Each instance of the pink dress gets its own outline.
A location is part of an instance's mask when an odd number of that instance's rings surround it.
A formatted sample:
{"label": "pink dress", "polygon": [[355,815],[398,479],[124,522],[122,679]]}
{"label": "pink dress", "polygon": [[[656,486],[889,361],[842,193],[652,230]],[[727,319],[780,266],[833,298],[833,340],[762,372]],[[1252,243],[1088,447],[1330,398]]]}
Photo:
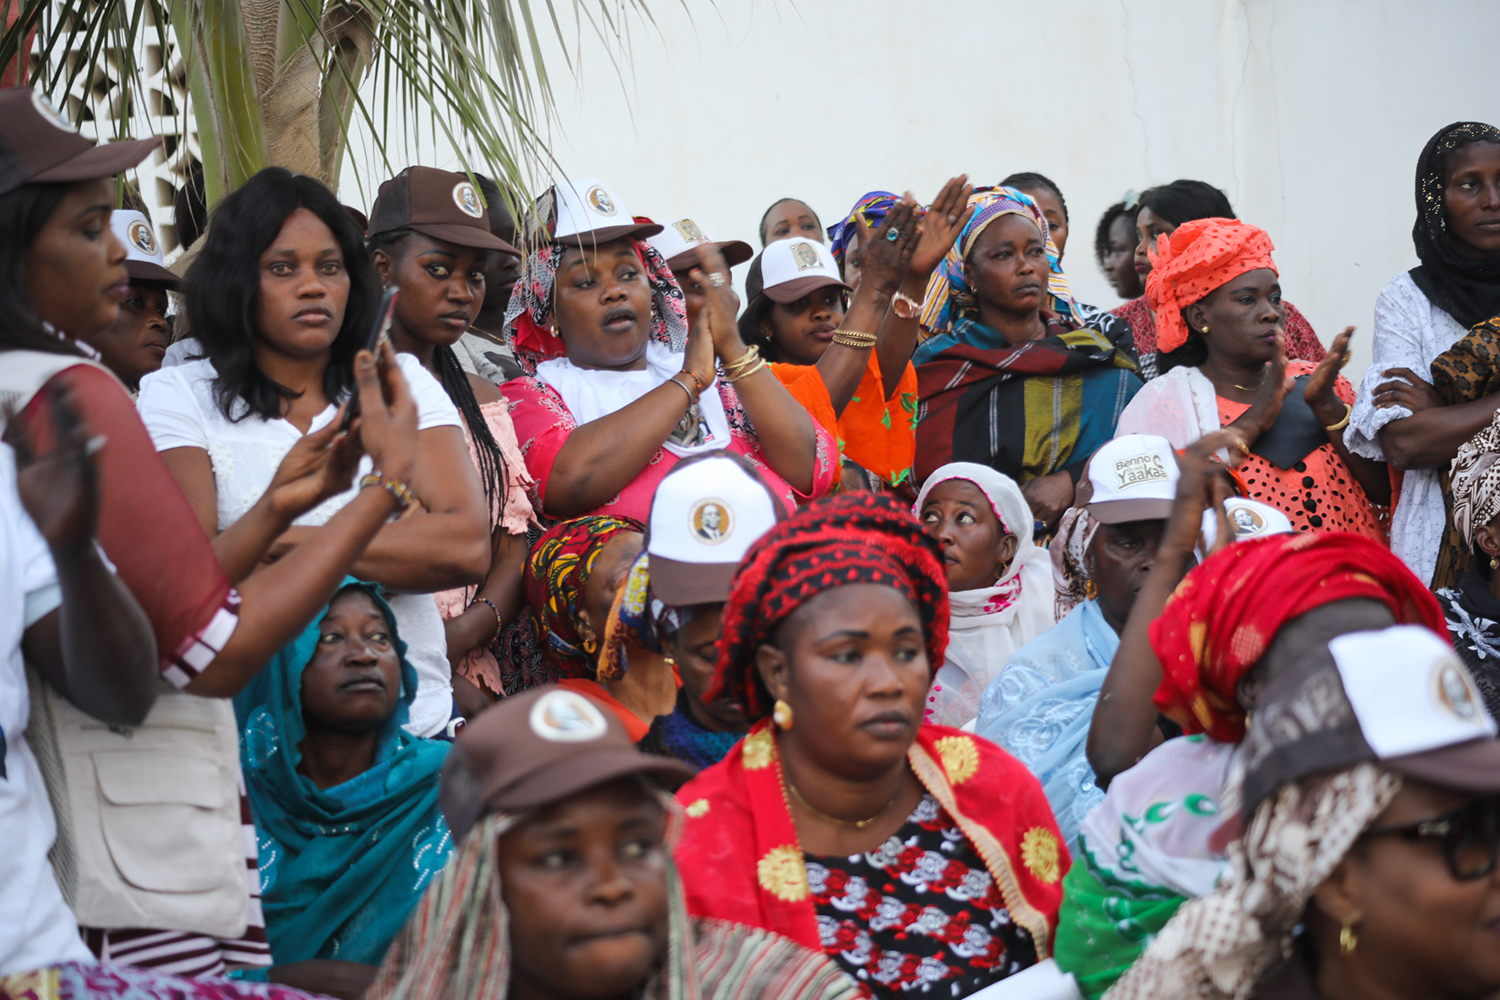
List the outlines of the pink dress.
{"label": "pink dress", "polygon": [[[501,389],[512,403],[511,416],[529,472],[535,481],[531,493],[534,508],[546,515],[545,490],[555,459],[578,424],[560,395],[552,387],[530,375],[507,382]],[[832,435],[814,420],[813,424],[817,439],[813,487],[810,494],[800,494],[770,468],[760,448],[749,421],[732,387],[720,381],[716,384],[729,423],[731,442],[727,450],[744,458],[756,467],[768,487],[785,501],[788,511],[794,510],[798,501],[824,496],[831,487],[838,467],[838,444]],[[665,448],[659,448],[644,468],[616,497],[586,515],[614,515],[648,521],[651,502],[659,482],[680,459]]]}
{"label": "pink dress", "polygon": [[[503,512],[491,511],[492,518],[498,513],[500,526],[510,534],[523,535],[535,519],[528,491],[535,485],[519,448],[507,401],[503,399],[479,405],[479,409],[504,458],[508,472]],[[487,644],[469,652],[457,668],[464,677],[491,692],[503,692],[499,664]],[[441,616],[445,621],[460,614],[473,603],[479,587],[471,586],[435,593],[434,598]],[[463,430],[474,465],[479,468],[477,448],[466,423]]]}

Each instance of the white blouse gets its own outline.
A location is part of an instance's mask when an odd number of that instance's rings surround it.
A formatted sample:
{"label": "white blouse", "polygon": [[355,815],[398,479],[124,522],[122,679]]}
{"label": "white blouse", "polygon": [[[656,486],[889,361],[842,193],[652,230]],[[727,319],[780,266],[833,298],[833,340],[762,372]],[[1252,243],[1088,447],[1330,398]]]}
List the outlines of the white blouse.
{"label": "white blouse", "polygon": [[[286,419],[267,420],[253,415],[231,422],[213,399],[213,382],[217,369],[206,359],[160,370],[143,378],[137,407],[158,452],[189,446],[207,451],[214,471],[220,532],[243,516],[268,488],[281,461],[303,434]],[[411,708],[407,730],[417,736],[430,736],[445,728],[452,711],[451,673],[442,621],[431,594],[388,594],[388,600],[397,618],[396,629],[409,647],[407,656],[418,674],[419,689]],[[411,354],[398,354],[398,363],[417,403],[419,430],[447,426],[462,427],[459,413],[441,385]],[[293,522],[299,526],[321,526],[358,494],[358,486],[328,499]],[[332,404],[314,418],[308,430],[323,428],[334,419],[338,408]],[[372,471],[372,459],[363,456],[357,475]]]}
{"label": "white blouse", "polygon": [[[1377,433],[1392,421],[1411,416],[1411,411],[1404,407],[1375,408],[1373,401],[1374,389],[1388,379],[1383,373],[1393,367],[1406,367],[1431,382],[1431,363],[1468,332],[1454,318],[1426,298],[1406,271],[1386,284],[1376,303],[1373,339],[1373,360],[1361,384],[1345,436],[1345,444],[1352,453],[1377,461],[1386,460]],[[1448,462],[1439,466],[1406,470],[1392,518],[1391,548],[1425,584],[1430,584],[1447,522],[1439,475]]]}

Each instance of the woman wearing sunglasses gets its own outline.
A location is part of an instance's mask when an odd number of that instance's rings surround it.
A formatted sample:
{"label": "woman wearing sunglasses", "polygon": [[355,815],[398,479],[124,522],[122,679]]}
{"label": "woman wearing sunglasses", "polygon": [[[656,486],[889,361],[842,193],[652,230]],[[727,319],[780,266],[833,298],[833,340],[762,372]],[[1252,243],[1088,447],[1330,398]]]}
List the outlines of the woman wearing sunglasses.
{"label": "woman wearing sunglasses", "polygon": [[[1241,678],[1238,700],[1250,710],[1239,774],[1223,803],[1240,833],[1215,891],[1184,903],[1107,995],[1119,998],[1302,998],[1403,1000],[1492,997],[1500,987],[1500,741],[1472,677],[1445,640],[1422,625],[1393,625],[1389,608],[1363,598],[1328,603],[1282,627],[1253,671]],[[1175,669],[1186,662],[1162,648],[1164,680],[1156,701],[1177,715]],[[1206,686],[1194,709],[1207,729],[1223,702]],[[1159,623],[1165,628],[1173,617],[1169,606]]]}

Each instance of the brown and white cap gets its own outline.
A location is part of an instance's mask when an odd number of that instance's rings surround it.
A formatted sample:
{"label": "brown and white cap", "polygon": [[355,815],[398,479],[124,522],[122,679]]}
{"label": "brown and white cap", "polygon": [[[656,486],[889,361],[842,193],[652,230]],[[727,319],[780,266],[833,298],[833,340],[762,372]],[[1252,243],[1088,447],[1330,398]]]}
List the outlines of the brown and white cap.
{"label": "brown and white cap", "polygon": [[762,294],[776,303],[792,303],[819,288],[836,285],[848,290],[850,286],[843,282],[838,264],[828,247],[820,242],[803,238],[777,240],[766,246],[752,263],[746,278],[746,296],[752,302]]}
{"label": "brown and white cap", "polygon": [[376,201],[371,210],[368,236],[405,228],[458,246],[498,251],[521,257],[520,251],[492,233],[487,212],[476,186],[463,174],[414,165],[381,185]]}
{"label": "brown and white cap", "polygon": [[130,210],[115,210],[111,215],[110,224],[114,233],[124,246],[127,252],[125,263],[127,274],[132,281],[156,282],[175,290],[181,289],[181,279],[165,267],[163,254],[156,233],[149,220],[142,212]]}
{"label": "brown and white cap", "polygon": [[700,265],[696,250],[701,247],[716,248],[723,256],[727,264],[732,267],[745,262],[753,256],[753,250],[749,244],[743,241],[714,241],[694,219],[684,218],[666,224],[660,233],[650,238],[649,242],[665,259],[669,268],[675,272],[689,270]]}
{"label": "brown and white cap", "polygon": [[643,753],[635,748],[622,722],[611,712],[581,693],[549,685],[504,699],[475,717],[461,732],[443,766],[440,793],[441,808],[457,843],[483,815],[495,812],[514,812],[546,805],[605,782],[632,775],[650,777],[672,790],[693,776],[695,770],[678,760]]}
{"label": "brown and white cap", "polygon": [[82,136],[74,125],[60,114],[44,96],[28,87],[0,89],[0,195],[31,182],[75,182],[113,176],[140,163],[160,142],[159,138],[121,141],[99,145]]}

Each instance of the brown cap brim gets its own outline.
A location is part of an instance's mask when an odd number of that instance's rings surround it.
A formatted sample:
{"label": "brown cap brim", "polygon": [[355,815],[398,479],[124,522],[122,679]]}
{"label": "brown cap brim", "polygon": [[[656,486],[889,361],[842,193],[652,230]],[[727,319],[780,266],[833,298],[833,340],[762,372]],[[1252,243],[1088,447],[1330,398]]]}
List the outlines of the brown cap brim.
{"label": "brown cap brim", "polygon": [[172,290],[180,290],[183,283],[181,278],[166,268],[151,261],[128,259],[123,263],[131,281],[153,282],[166,285]]}
{"label": "brown cap brim", "polygon": [[648,557],[651,593],[666,604],[679,607],[727,601],[732,581],[739,563],[689,563],[652,555]]}
{"label": "brown cap brim", "polygon": [[851,291],[851,286],[838,279],[820,275],[800,278],[774,286],[765,288],[762,293],[773,301],[782,304],[794,302],[806,295],[819,288],[835,285]]}
{"label": "brown cap brim", "polygon": [[717,249],[731,268],[750,260],[754,253],[749,244],[742,241],[727,241],[701,244],[676,255],[667,261],[669,269],[676,271],[687,271],[699,266],[698,249],[710,247]]}
{"label": "brown cap brim", "polygon": [[589,247],[628,237],[643,239],[659,234],[665,229],[662,225],[651,223],[632,223],[625,225],[607,227],[567,236],[554,238],[554,242],[579,247]]}
{"label": "brown cap brim", "polygon": [[1385,759],[1381,763],[1392,770],[1441,787],[1457,791],[1487,794],[1500,792],[1500,739],[1480,738],[1424,752]]}
{"label": "brown cap brim", "polygon": [[149,139],[120,141],[95,146],[63,162],[31,176],[27,182],[72,182],[111,177],[137,165],[149,155],[162,141],[158,136]]}
{"label": "brown cap brim", "polygon": [[646,754],[632,748],[591,755],[587,757],[559,760],[528,775],[521,781],[490,795],[485,803],[486,811],[516,811],[551,803],[602,783],[622,777],[638,774],[655,778],[671,792],[696,775],[694,769],[680,760]]}
{"label": "brown cap brim", "polygon": [[523,256],[518,249],[487,230],[478,227],[459,224],[433,223],[419,223],[403,227],[430,237],[459,246],[476,249],[495,250],[519,257]]}
{"label": "brown cap brim", "polygon": [[1157,498],[1143,498],[1139,499],[1103,501],[1096,503],[1089,503],[1086,508],[1091,516],[1098,522],[1112,524],[1146,520],[1161,520],[1169,518],[1173,507],[1173,500]]}

